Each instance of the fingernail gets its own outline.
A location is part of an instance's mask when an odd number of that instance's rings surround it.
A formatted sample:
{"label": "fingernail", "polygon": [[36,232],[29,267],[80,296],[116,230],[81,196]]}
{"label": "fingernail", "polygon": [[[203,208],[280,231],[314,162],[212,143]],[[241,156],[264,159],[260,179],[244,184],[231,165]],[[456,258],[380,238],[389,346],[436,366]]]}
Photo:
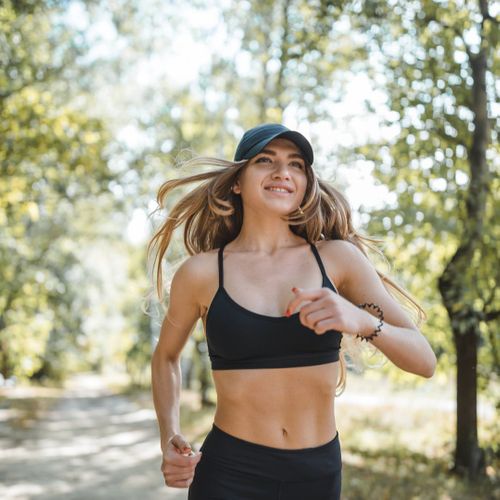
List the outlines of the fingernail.
{"label": "fingernail", "polygon": [[285,314],[288,318],[290,315],[290,311],[291,310],[287,309]]}
{"label": "fingernail", "polygon": [[296,292],[298,289],[295,287],[293,287],[292,290],[294,292]]}

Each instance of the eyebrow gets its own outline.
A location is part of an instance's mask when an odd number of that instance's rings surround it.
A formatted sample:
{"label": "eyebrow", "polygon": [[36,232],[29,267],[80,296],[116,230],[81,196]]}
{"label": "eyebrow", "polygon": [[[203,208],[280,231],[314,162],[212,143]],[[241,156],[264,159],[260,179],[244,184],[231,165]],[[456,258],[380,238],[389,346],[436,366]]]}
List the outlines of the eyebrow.
{"label": "eyebrow", "polygon": [[[305,161],[305,159],[303,155],[298,153],[292,153],[287,156],[290,158],[299,158]],[[264,149],[258,154],[266,153],[275,156],[276,154],[276,152],[272,150],[268,149]]]}

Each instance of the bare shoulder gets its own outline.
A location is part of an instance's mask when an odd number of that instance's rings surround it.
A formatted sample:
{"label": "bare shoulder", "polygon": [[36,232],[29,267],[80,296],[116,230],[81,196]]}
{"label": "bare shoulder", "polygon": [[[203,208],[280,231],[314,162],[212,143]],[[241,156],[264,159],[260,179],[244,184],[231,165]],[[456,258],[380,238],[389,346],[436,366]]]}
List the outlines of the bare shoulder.
{"label": "bare shoulder", "polygon": [[189,336],[203,312],[207,283],[210,283],[214,256],[212,251],[189,256],[182,262],[176,270],[171,281],[168,310],[162,323],[159,340],[155,351],[161,357],[174,360],[178,359]]}
{"label": "bare shoulder", "polygon": [[356,266],[360,259],[368,260],[357,246],[347,240],[337,239],[335,240],[320,240],[316,244],[327,269],[327,271],[331,270],[331,275],[335,276],[335,285],[341,294],[346,281],[349,276],[351,266]]}
{"label": "bare shoulder", "polygon": [[213,249],[205,252],[201,252],[190,256],[182,263],[180,267],[185,267],[185,272],[186,276],[189,281],[191,290],[195,297],[199,307],[201,317],[206,312],[207,306],[216,290],[218,285],[218,249]]}
{"label": "bare shoulder", "polygon": [[366,258],[360,249],[354,244],[346,240],[336,239],[338,240],[321,240],[317,245],[325,254],[325,256],[338,259],[341,259],[344,265],[353,259]]}
{"label": "bare shoulder", "polygon": [[210,283],[217,274],[217,249],[197,253],[186,258],[179,267],[177,272],[179,272],[185,276],[192,284],[196,284],[198,289],[202,289]]}
{"label": "bare shoulder", "polygon": [[216,250],[208,250],[210,251],[197,253],[189,256],[182,262],[181,267],[184,266],[190,272],[202,271],[208,262],[216,257]]}
{"label": "bare shoulder", "polygon": [[352,243],[346,240],[338,239],[332,240],[320,240],[317,244],[318,248],[324,248],[326,252],[349,252],[353,248],[358,250],[356,246]]}

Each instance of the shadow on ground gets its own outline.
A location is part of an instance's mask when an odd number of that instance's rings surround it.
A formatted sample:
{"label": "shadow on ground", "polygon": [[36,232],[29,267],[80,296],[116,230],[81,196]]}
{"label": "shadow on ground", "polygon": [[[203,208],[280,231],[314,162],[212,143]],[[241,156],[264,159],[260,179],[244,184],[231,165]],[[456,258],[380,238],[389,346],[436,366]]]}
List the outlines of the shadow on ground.
{"label": "shadow on ground", "polygon": [[89,385],[82,376],[81,384],[60,394],[56,391],[49,397],[18,397],[0,399],[0,498],[5,499],[72,499],[76,500],[101,499],[165,499],[182,500],[187,498],[187,490],[165,487],[160,469],[161,458],[154,410],[143,407],[127,395],[113,394],[104,387],[96,387],[95,380]]}
{"label": "shadow on ground", "polygon": [[[92,499],[121,500],[152,499],[187,500],[187,490],[166,487],[160,470],[161,458],[156,419],[150,391],[112,391],[98,376],[81,374],[67,389],[11,390],[9,394],[0,394],[0,498],[7,500],[17,499],[84,500]],[[366,381],[357,386],[353,378],[351,392],[339,398],[335,404],[343,461],[342,500],[435,500],[485,500],[500,498],[497,473],[492,466],[489,476],[472,484],[448,473],[453,448],[454,406],[440,397],[419,396],[414,390],[406,394],[388,390],[382,398],[366,388]],[[213,421],[213,408],[200,409],[197,394],[188,391],[182,394],[181,430],[197,451]],[[481,432],[484,440],[494,442],[496,420],[484,412]]]}

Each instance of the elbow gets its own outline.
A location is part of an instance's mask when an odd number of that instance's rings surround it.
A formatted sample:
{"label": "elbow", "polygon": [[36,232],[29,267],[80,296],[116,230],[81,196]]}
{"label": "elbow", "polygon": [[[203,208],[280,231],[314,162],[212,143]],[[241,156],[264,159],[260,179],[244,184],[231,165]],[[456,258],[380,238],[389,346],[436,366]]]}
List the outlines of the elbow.
{"label": "elbow", "polygon": [[428,379],[432,378],[435,372],[437,364],[437,360],[435,355],[431,350],[430,354],[417,360],[413,360],[413,366],[404,370],[414,374]]}
{"label": "elbow", "polygon": [[180,355],[172,356],[167,353],[160,351],[157,346],[153,351],[150,362],[151,366],[158,365],[162,365],[167,364],[173,366],[180,366]]}
{"label": "elbow", "polygon": [[150,363],[152,367],[157,364],[157,363],[159,360],[159,353],[157,348],[155,348],[151,354]]}
{"label": "elbow", "polygon": [[434,369],[430,370],[428,370],[424,372],[420,373],[421,376],[428,379],[432,378],[434,374]]}
{"label": "elbow", "polygon": [[434,354],[431,360],[427,363],[425,367],[419,374],[425,378],[432,378],[435,372],[435,371],[437,364],[437,360]]}
{"label": "elbow", "polygon": [[420,366],[418,374],[423,377],[428,379],[432,378],[435,372],[437,365],[437,358],[432,348],[428,342],[427,342],[420,351]]}

